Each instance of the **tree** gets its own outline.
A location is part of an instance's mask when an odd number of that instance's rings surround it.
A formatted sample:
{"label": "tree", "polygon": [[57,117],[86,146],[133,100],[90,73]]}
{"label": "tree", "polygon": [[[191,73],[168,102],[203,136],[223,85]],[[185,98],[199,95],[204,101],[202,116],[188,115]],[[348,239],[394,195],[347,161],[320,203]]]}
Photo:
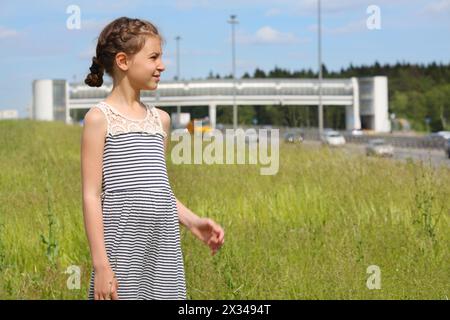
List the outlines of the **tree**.
{"label": "tree", "polygon": [[264,71],[258,68],[257,68],[254,73],[254,76],[252,77],[257,78],[266,78],[266,75]]}

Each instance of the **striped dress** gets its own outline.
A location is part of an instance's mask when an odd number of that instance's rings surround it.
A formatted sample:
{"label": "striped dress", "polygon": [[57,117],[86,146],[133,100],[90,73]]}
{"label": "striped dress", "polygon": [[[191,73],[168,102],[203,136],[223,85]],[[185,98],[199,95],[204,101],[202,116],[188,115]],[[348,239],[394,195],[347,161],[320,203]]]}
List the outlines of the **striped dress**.
{"label": "striped dress", "polygon": [[[184,266],[180,240],[179,220],[175,197],[169,183],[166,167],[164,148],[164,139],[166,135],[156,108],[142,103],[146,110],[146,117],[142,119],[129,119],[112,106],[103,101],[94,106],[103,111],[108,123],[108,127],[103,154],[102,185],[103,192],[101,198],[106,252],[111,266],[117,278],[119,299],[186,299],[186,292]],[[94,299],[94,269],[92,269],[89,287],[89,299]]]}

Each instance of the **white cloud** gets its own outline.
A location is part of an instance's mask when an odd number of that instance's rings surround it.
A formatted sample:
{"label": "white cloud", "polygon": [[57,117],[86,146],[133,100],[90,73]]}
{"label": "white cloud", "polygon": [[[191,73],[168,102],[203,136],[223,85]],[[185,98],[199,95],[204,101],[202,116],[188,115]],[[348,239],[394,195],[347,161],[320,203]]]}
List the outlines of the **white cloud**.
{"label": "white cloud", "polygon": [[0,26],[0,39],[8,38],[13,37],[15,37],[19,35],[20,33],[16,30],[7,28]]}
{"label": "white cloud", "polygon": [[450,0],[439,0],[441,1],[436,1],[432,3],[430,3],[424,8],[424,12],[427,13],[433,14],[437,14],[445,12],[449,13],[450,11]]}
{"label": "white cloud", "polygon": [[236,42],[243,44],[290,44],[302,42],[294,33],[286,32],[281,32],[269,26],[264,26],[258,30],[253,34],[248,34],[238,33],[236,37]]}

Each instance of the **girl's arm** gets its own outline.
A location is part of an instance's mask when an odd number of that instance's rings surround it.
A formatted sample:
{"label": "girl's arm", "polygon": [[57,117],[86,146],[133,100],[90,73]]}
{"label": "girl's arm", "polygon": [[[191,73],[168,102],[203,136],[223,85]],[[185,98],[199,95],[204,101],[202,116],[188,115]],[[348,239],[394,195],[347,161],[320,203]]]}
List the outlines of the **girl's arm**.
{"label": "girl's arm", "polygon": [[176,200],[179,218],[180,222],[190,230],[190,232],[203,242],[210,247],[212,256],[216,254],[216,253],[224,243],[224,230],[216,222],[209,218],[199,217],[182,204],[177,198]]}
{"label": "girl's arm", "polygon": [[[184,225],[188,229],[199,239],[209,246],[213,256],[220,248],[224,242],[224,231],[221,226],[211,219],[203,217],[199,217],[185,206],[176,198],[176,202],[178,213],[180,223]],[[167,153],[170,134],[171,121],[170,116],[167,112],[157,109],[159,113],[164,130],[167,134],[164,141],[164,147],[165,153]]]}
{"label": "girl's arm", "polygon": [[180,223],[190,230],[191,230],[193,226],[197,224],[200,220],[200,218],[190,210],[182,203],[176,198],[176,203],[179,216]]}
{"label": "girl's arm", "polygon": [[[197,222],[198,222],[200,218],[185,206],[176,198],[177,209],[178,209],[180,223],[189,229]],[[157,109],[160,117],[163,128],[166,134],[164,141],[164,148],[165,154],[167,153],[169,140],[170,137],[171,119],[169,114],[163,110]]]}
{"label": "girl's arm", "polygon": [[106,132],[106,121],[102,112],[96,108],[92,108],[85,116],[82,136],[81,149],[82,195],[85,230],[88,238],[93,265],[94,269],[101,269],[109,266],[104,240],[101,200],[102,162],[102,155],[104,144],[104,139]]}
{"label": "girl's arm", "polygon": [[82,185],[83,211],[85,229],[88,239],[94,270],[94,300],[118,299],[117,290],[118,284],[113,271],[109,263],[105,247],[101,200],[102,168],[102,157],[106,132],[107,128],[107,124],[102,111],[92,107],[85,116],[82,136],[81,149]]}

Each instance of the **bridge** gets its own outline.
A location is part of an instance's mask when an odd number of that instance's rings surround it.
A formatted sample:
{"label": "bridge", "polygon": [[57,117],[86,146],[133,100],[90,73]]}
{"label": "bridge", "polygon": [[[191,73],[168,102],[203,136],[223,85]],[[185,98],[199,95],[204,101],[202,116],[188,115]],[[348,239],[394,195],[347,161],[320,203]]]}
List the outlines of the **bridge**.
{"label": "bridge", "polygon": [[[178,81],[161,81],[156,91],[141,91],[141,98],[143,102],[163,107],[176,107],[178,111],[187,106],[208,106],[209,116],[211,124],[215,128],[217,106],[233,106],[234,102],[239,106],[246,105],[276,105],[281,107],[289,105],[306,106],[314,106],[319,105],[319,83],[317,79],[298,79],[272,78],[270,79],[235,79],[217,79]],[[390,132],[390,124],[388,113],[387,78],[383,76],[340,79],[322,79],[322,103],[325,108],[336,106],[345,106],[346,120],[346,129],[369,129],[379,132]],[[105,84],[99,88],[93,88],[83,84],[69,84],[64,80],[34,80],[33,85],[34,98],[33,103],[33,114],[35,119],[56,120],[63,120],[69,123],[74,122],[70,115],[70,110],[81,109],[86,110],[107,97],[112,88],[112,84]]]}

